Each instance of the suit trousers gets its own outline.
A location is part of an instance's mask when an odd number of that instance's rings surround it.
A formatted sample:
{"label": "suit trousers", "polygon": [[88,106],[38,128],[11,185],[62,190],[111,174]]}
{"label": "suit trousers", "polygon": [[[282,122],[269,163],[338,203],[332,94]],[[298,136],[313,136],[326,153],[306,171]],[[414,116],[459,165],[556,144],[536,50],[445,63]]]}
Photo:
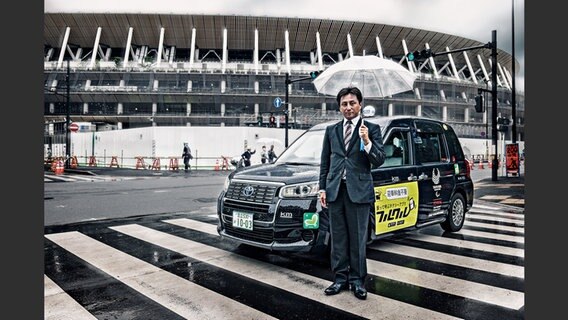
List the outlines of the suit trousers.
{"label": "suit trousers", "polygon": [[347,191],[346,182],[342,181],[340,185],[338,196],[336,200],[328,203],[328,210],[330,218],[331,242],[331,268],[334,273],[334,282],[356,284],[363,284],[367,274],[366,253],[367,232],[369,220],[370,203],[361,204],[352,202]]}

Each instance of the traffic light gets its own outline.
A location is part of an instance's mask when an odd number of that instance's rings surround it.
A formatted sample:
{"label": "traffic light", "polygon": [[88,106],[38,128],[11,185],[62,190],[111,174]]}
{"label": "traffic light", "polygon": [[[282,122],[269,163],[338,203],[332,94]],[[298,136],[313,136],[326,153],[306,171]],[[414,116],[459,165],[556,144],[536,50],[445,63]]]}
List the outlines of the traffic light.
{"label": "traffic light", "polygon": [[408,61],[423,60],[434,56],[434,54],[431,49],[426,49],[419,51],[409,52],[406,56],[408,60]]}
{"label": "traffic light", "polygon": [[498,117],[497,120],[497,130],[501,132],[507,132],[510,124],[510,119],[503,117]]}
{"label": "traffic light", "polygon": [[317,77],[320,73],[320,71],[313,71],[309,73],[311,74],[310,75],[311,79],[313,79],[317,78]]}
{"label": "traffic light", "polygon": [[475,97],[475,108],[476,112],[484,112],[484,100],[482,95],[478,95],[476,96]]}

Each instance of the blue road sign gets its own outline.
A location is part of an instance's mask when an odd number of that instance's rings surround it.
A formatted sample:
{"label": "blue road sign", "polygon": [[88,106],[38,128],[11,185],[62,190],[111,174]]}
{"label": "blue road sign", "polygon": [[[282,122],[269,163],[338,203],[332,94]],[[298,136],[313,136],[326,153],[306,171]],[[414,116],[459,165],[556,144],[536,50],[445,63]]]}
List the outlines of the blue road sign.
{"label": "blue road sign", "polygon": [[282,106],[283,102],[281,98],[279,97],[277,97],[275,98],[273,103],[276,108],[280,108]]}

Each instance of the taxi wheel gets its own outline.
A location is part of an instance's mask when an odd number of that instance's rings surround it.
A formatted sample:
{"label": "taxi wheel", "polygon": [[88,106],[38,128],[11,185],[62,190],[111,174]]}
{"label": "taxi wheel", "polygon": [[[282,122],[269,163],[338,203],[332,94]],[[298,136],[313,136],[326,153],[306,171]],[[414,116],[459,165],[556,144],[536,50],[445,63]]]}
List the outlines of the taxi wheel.
{"label": "taxi wheel", "polygon": [[453,232],[459,231],[462,227],[464,223],[465,219],[465,209],[466,207],[464,198],[461,194],[457,193],[452,197],[448,211],[448,215],[446,220],[441,223],[441,227],[446,231]]}

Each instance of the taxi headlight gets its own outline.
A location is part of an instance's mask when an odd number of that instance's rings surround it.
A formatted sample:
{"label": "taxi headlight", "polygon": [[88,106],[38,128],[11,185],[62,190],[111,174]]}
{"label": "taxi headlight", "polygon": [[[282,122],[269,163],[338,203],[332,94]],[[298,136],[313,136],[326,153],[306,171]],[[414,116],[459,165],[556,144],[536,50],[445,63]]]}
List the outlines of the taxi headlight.
{"label": "taxi headlight", "polygon": [[280,197],[285,198],[296,198],[300,197],[301,198],[306,197],[317,196],[319,188],[319,182],[308,182],[310,183],[305,183],[286,186],[281,189],[280,193]]}
{"label": "taxi headlight", "polygon": [[231,181],[229,177],[226,177],[226,178],[224,182],[223,188],[223,192],[226,192],[227,191],[230,184],[230,180]]}

